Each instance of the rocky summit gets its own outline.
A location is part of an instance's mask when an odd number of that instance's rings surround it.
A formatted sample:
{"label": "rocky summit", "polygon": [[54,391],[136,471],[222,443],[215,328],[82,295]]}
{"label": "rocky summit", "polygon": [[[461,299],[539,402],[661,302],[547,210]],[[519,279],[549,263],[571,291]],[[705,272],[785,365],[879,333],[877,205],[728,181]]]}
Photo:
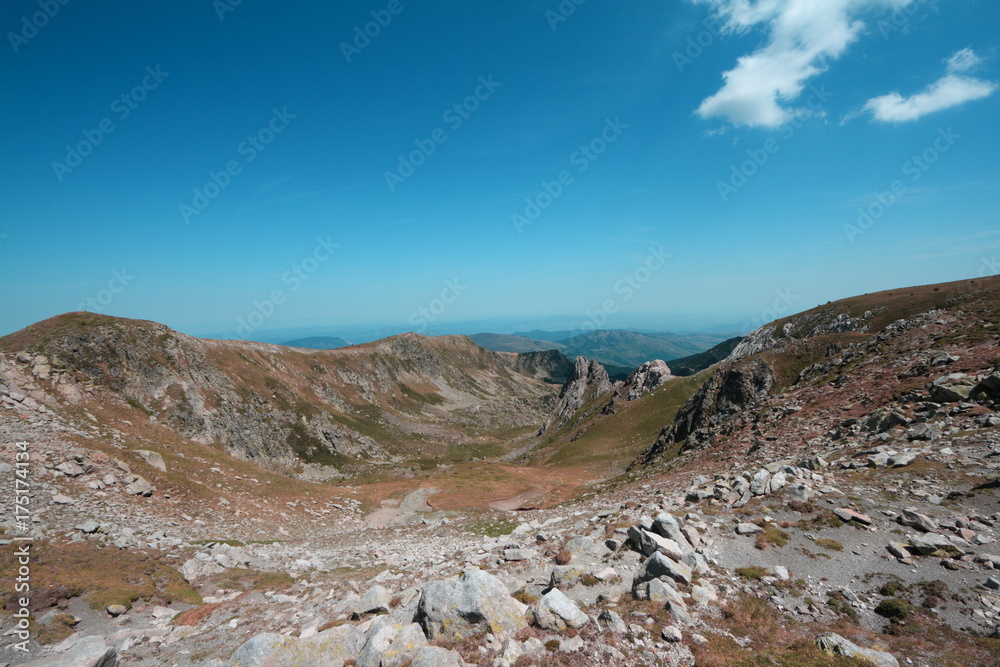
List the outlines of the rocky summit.
{"label": "rocky summit", "polygon": [[619,383],[594,359],[543,352],[491,353],[464,337],[404,335],[328,351],[191,338],[159,324],[80,313],[64,314],[0,339],[0,472],[28,488],[30,503],[3,494],[1,566],[9,583],[29,568],[30,591],[4,587],[2,663],[31,665],[326,666],[733,665],[1000,665],[1000,277],[879,292],[835,302],[766,324],[686,376],[675,375],[664,360],[649,359]]}

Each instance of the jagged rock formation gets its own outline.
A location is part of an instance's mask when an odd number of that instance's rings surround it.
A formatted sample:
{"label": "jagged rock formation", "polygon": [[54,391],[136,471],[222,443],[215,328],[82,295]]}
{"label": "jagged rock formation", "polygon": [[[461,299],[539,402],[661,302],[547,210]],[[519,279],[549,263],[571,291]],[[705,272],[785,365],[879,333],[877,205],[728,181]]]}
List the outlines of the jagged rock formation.
{"label": "jagged rock formation", "polygon": [[612,390],[613,386],[605,369],[599,362],[580,356],[575,359],[572,370],[559,395],[556,405],[543,424],[538,432],[539,436],[551,428],[560,426],[568,421],[587,401]]}
{"label": "jagged rock formation", "polygon": [[672,373],[670,367],[660,359],[644,363],[630,374],[616,389],[614,394],[602,410],[603,415],[616,414],[620,401],[634,401],[666,384],[667,382],[677,378]]}
{"label": "jagged rock formation", "polygon": [[859,317],[854,317],[836,307],[822,307],[785,320],[781,320],[761,327],[747,335],[733,350],[727,360],[734,361],[781,347],[783,342],[796,339],[812,338],[825,334],[833,334],[849,332],[867,333],[870,329],[873,311],[867,310]]}
{"label": "jagged rock formation", "polygon": [[643,395],[656,389],[675,377],[666,362],[658,359],[653,361],[645,362],[631,374],[619,393],[626,400],[631,401],[636,400]]}
{"label": "jagged rock formation", "polygon": [[709,444],[719,435],[726,432],[730,418],[744,415],[767,400],[775,383],[775,374],[769,363],[760,357],[755,357],[742,363],[731,363],[717,370],[680,410],[673,423],[667,426],[642,459],[647,462],[657,458],[674,443],[684,442],[684,449],[689,450]]}

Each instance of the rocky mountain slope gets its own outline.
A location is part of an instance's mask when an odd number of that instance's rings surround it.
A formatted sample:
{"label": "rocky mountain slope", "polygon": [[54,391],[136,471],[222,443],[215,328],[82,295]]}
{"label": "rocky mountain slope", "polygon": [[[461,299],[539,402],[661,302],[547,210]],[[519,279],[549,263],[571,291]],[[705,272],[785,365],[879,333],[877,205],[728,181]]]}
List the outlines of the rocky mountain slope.
{"label": "rocky mountain slope", "polygon": [[[836,302],[769,325],[750,335],[727,360],[692,377],[674,377],[665,364],[646,364],[628,384],[612,385],[595,363],[578,359],[558,405],[540,409],[515,465],[465,450],[479,461],[442,463],[409,480],[352,479],[323,483],[290,479],[183,436],[161,422],[128,424],[138,407],[116,417],[92,403],[66,405],[50,398],[64,384],[58,378],[69,368],[38,360],[39,348],[0,361],[0,430],[12,470],[19,442],[29,443],[35,520],[20,526],[12,499],[3,501],[5,538],[31,534],[39,551],[32,565],[32,653],[37,665],[86,664],[257,666],[267,665],[785,665],[789,666],[996,665],[1000,656],[1000,277],[879,293]],[[574,493],[518,505],[451,506],[446,502],[460,486],[487,500],[513,469]],[[11,581],[18,567],[11,544],[5,545],[0,566]],[[5,590],[7,627],[19,602]],[[25,664],[26,657],[7,647],[0,659]],[[554,414],[565,421],[533,435]],[[243,352],[263,365],[264,351]],[[434,356],[419,345],[405,354]]]}
{"label": "rocky mountain slope", "polygon": [[366,462],[392,462],[446,456],[453,447],[495,441],[501,432],[507,440],[520,429],[534,428],[546,412],[553,390],[547,385],[511,371],[498,355],[483,350],[464,337],[429,338],[406,334],[355,347],[326,351],[310,351],[258,343],[193,339],[156,323],[125,320],[83,313],[73,313],[42,322],[0,340],[0,349],[17,357],[22,375],[42,393],[97,412],[114,405],[134,408],[131,420],[159,424],[192,441],[219,446],[235,457],[282,470],[310,463],[340,466]]}
{"label": "rocky mountain slope", "polygon": [[515,353],[499,353],[517,372],[550,383],[565,384],[573,369],[573,361],[558,350],[553,350]]}

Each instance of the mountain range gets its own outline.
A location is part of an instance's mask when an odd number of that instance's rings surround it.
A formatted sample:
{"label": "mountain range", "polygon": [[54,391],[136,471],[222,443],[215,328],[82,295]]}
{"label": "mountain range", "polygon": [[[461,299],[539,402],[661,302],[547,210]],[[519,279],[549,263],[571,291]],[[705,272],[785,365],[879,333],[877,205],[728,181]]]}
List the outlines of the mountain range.
{"label": "mountain range", "polygon": [[598,361],[606,365],[634,369],[646,361],[657,359],[668,361],[704,352],[728,339],[724,334],[698,334],[642,333],[625,330],[600,330],[582,333],[570,331],[547,331],[536,330],[512,335],[486,333],[470,335],[473,341],[491,351],[524,352],[558,349],[569,357],[584,356]]}
{"label": "mountain range", "polygon": [[[32,539],[32,596],[25,606],[11,590],[3,595],[6,622],[23,605],[34,618],[29,643],[41,664],[244,665],[253,664],[612,664],[799,665],[998,664],[1000,516],[1000,277],[871,293],[818,306],[681,360],[646,359],[617,381],[599,360],[556,350],[490,351],[465,336],[402,335],[332,350],[193,338],[153,322],[82,313],[59,315],[0,339],[0,429],[11,474],[21,448],[32,487],[31,522],[9,494],[3,502],[2,536]],[[625,344],[650,339],[597,331],[589,345]],[[9,548],[0,553],[2,575],[14,580],[20,563]],[[25,661],[6,646],[0,660]]]}

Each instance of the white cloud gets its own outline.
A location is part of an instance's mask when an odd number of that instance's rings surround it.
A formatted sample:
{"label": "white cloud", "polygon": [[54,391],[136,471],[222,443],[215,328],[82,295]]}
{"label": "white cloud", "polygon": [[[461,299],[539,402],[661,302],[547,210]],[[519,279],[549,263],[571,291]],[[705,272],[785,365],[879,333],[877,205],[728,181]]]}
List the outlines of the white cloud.
{"label": "white cloud", "polygon": [[896,92],[869,99],[861,111],[871,111],[875,120],[888,123],[898,123],[916,120],[928,114],[989,96],[998,88],[996,83],[961,74],[980,64],[980,58],[968,47],[953,54],[945,60],[947,72],[943,77],[932,83],[923,90],[909,97],[904,97]]}
{"label": "white cloud", "polygon": [[703,101],[696,112],[703,118],[724,117],[736,125],[777,127],[809,111],[789,105],[802,95],[807,80],[825,71],[827,60],[839,58],[865,25],[855,17],[876,8],[900,8],[914,0],[756,0],[693,0],[711,5],[728,32],[743,33],[763,24],[769,31],[769,41],[758,50],[739,58],[735,67],[723,74],[724,84],[720,90]]}
{"label": "white cloud", "polygon": [[980,64],[981,60],[973,51],[972,49],[967,47],[953,54],[945,61],[947,65],[947,69],[949,73],[956,73],[968,71]]}

